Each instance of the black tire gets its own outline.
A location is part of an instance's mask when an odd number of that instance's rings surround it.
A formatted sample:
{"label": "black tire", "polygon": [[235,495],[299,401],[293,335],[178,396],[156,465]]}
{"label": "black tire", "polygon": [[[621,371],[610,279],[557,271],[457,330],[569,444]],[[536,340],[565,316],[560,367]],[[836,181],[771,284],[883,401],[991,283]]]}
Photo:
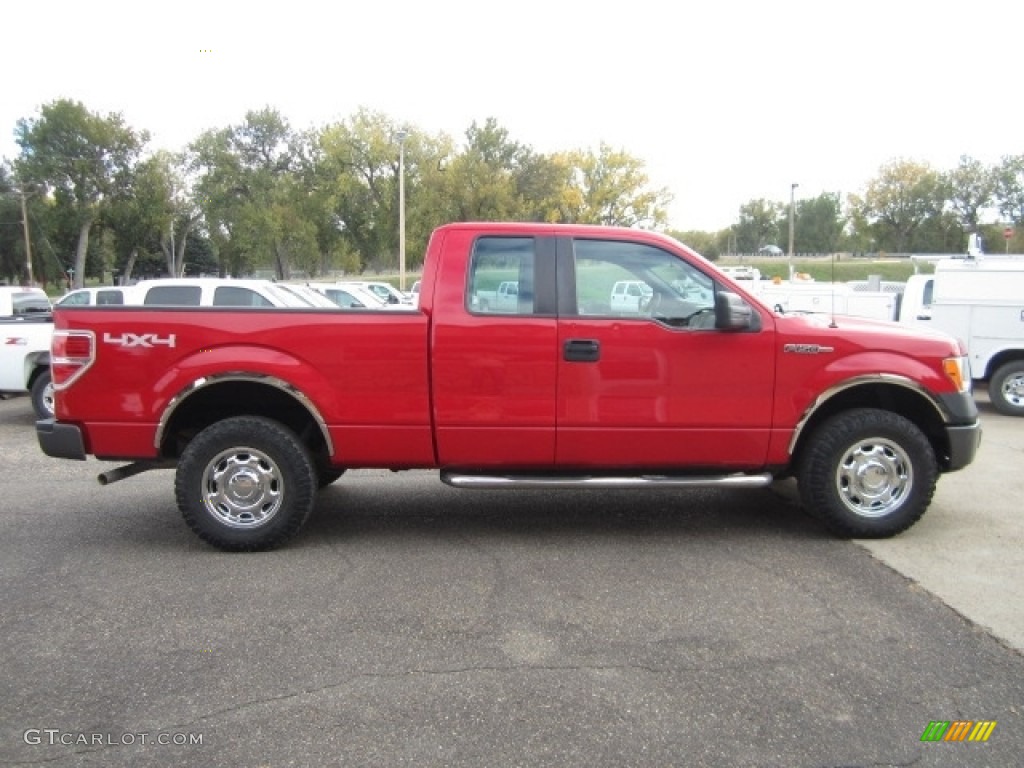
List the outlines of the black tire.
{"label": "black tire", "polygon": [[33,408],[38,419],[46,419],[55,417],[54,406],[54,393],[50,369],[47,367],[36,377],[31,386],[30,395]]}
{"label": "black tire", "polygon": [[187,524],[203,540],[225,551],[252,551],[272,549],[283,544],[296,535],[308,518],[314,506],[317,477],[309,453],[293,432],[276,421],[260,417],[243,416],[225,419],[202,430],[187,446],[178,465],[175,482],[177,504]]}
{"label": "black tire", "polygon": [[337,481],[345,473],[346,469],[323,468],[319,468],[317,472],[318,488],[323,489]]}
{"label": "black tire", "polygon": [[1015,360],[1000,366],[989,380],[988,390],[991,404],[1000,413],[1013,416],[1024,416],[1024,360]]}
{"label": "black tire", "polygon": [[827,528],[840,536],[862,538],[886,538],[902,532],[919,520],[931,502],[938,478],[938,467],[933,448],[921,430],[908,419],[889,411],[865,408],[837,414],[819,425],[803,448],[797,475],[799,490],[804,506],[823,521]]}

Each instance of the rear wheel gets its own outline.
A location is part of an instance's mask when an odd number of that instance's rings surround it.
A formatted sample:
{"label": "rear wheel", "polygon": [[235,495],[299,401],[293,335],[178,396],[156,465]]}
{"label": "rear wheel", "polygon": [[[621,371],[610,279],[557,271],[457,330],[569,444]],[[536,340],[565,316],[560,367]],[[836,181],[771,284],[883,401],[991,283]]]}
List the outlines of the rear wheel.
{"label": "rear wheel", "polygon": [[822,518],[828,528],[839,535],[863,538],[880,538],[892,536],[909,528],[923,515],[933,496],[938,476],[937,464],[932,446],[917,426],[899,414],[877,409],[858,409],[836,415],[822,423],[811,436],[804,450],[797,476],[801,497],[806,508]]}
{"label": "rear wheel", "polygon": [[308,519],[314,504],[317,479],[309,453],[293,432],[276,421],[260,417],[243,416],[226,419],[202,430],[187,446],[178,465],[175,484],[176,499],[185,521],[200,538],[221,549],[229,551],[250,551],[271,549],[291,539]]}
{"label": "rear wheel", "polygon": [[34,380],[31,387],[30,394],[33,408],[37,418],[46,419],[54,417],[55,413],[54,409],[55,405],[54,389],[49,368],[47,367]]}
{"label": "rear wheel", "polygon": [[999,367],[990,379],[988,388],[990,400],[994,408],[1001,413],[1014,416],[1024,416],[1024,360],[1016,360],[1005,364]]}

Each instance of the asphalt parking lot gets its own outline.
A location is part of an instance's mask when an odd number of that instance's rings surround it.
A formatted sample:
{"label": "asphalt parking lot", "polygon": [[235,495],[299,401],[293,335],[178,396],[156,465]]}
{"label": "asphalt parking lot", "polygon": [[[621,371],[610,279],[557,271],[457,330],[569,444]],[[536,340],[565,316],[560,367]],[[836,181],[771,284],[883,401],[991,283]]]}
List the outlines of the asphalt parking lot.
{"label": "asphalt parking lot", "polygon": [[[322,494],[315,517],[290,547],[268,554],[230,555],[210,549],[189,532],[174,506],[171,472],[152,472],[103,489],[94,479],[102,464],[50,460],[38,451],[27,398],[0,402],[0,637],[0,764],[71,766],[308,766],[1017,766],[1024,751],[1024,646],[1020,501],[1024,424],[982,407],[985,435],[979,460],[965,471],[942,479],[932,508],[920,523],[899,538],[868,544],[833,539],[794,505],[788,484],[761,491],[620,492],[458,491],[442,486],[434,473],[352,472]],[[922,734],[932,721],[996,721],[987,743],[922,742]]]}

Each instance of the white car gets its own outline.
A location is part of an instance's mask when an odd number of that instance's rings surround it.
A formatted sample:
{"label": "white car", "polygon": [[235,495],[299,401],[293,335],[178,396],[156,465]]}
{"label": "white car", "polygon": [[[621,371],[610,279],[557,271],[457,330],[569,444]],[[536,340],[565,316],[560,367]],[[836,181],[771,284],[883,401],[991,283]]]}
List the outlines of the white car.
{"label": "white car", "polygon": [[310,283],[309,287],[324,295],[338,306],[350,309],[370,309],[375,310],[398,309],[407,309],[409,305],[388,304],[381,299],[377,295],[365,288],[355,285],[346,285],[323,283]]}
{"label": "white car", "polygon": [[310,287],[306,284],[284,283],[274,283],[277,288],[293,293],[313,307],[324,308],[337,309],[338,305],[320,292]]}
{"label": "white car", "polygon": [[354,281],[344,280],[335,283],[340,286],[346,286],[351,285],[367,289],[389,304],[412,304],[411,299],[389,283],[381,281]]}

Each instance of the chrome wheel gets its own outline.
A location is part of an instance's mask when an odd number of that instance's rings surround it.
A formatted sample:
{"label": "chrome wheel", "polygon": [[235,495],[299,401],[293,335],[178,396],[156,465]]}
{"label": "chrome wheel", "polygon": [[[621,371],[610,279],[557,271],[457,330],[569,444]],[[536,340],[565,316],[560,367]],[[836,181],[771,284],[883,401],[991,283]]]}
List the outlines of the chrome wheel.
{"label": "chrome wheel", "polygon": [[882,517],[891,513],[905,502],[913,486],[913,465],[908,455],[900,445],[888,439],[875,438],[858,441],[845,452],[836,469],[835,482],[839,497],[844,505],[856,515],[869,518]]}
{"label": "chrome wheel", "polygon": [[285,492],[283,476],[277,464],[266,454],[248,447],[235,447],[217,454],[205,467],[202,477],[203,502],[208,512],[229,528],[246,529],[264,526],[280,511]]}
{"label": "chrome wheel", "polygon": [[1024,372],[1020,372],[1015,375],[1007,377],[1002,383],[1000,390],[1003,398],[1006,402],[1015,408],[1024,408]]}
{"label": "chrome wheel", "polygon": [[41,400],[46,413],[50,416],[55,416],[55,391],[52,382],[49,382],[43,389]]}

